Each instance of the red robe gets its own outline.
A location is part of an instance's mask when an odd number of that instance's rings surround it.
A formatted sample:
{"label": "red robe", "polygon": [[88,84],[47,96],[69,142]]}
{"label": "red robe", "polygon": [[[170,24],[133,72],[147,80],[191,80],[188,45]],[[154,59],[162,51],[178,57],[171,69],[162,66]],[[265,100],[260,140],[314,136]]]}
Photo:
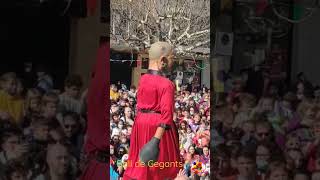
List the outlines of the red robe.
{"label": "red robe", "polygon": [[[151,113],[144,113],[138,112],[133,127],[130,142],[130,149],[127,168],[125,171],[123,179],[128,180],[136,179],[137,180],[157,180],[174,179],[179,171],[183,166],[179,152],[179,140],[177,131],[173,119],[175,85],[168,79],[158,75],[146,74],[141,77],[137,94],[137,109],[147,109],[161,112],[161,114]],[[139,158],[139,153],[141,149],[154,135],[158,126],[161,122],[170,125],[171,129],[165,132],[160,141],[160,149],[158,163],[153,166],[155,167],[147,167],[148,165],[138,164]],[[162,164],[167,167],[161,168]]]}
{"label": "red robe", "polygon": [[[109,136],[110,132],[109,121],[109,111],[110,107],[109,102],[109,64],[107,60],[110,52],[109,44],[105,43],[99,47],[97,59],[94,69],[88,92],[87,100],[88,106],[88,118],[87,125],[86,140],[84,148],[86,154],[89,155],[94,153],[97,151],[105,151],[109,150]],[[98,162],[94,158],[88,162],[80,180],[104,180],[109,179],[109,162],[105,163]]]}

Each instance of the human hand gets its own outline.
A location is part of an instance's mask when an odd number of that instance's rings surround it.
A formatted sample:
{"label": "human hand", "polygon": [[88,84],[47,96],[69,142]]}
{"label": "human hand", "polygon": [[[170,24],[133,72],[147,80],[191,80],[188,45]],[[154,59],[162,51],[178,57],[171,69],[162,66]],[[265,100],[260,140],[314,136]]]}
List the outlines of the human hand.
{"label": "human hand", "polygon": [[123,170],[124,170],[122,166],[119,166],[118,169],[119,174],[121,174]]}
{"label": "human hand", "polygon": [[187,178],[186,173],[184,169],[180,169],[178,175],[177,173],[177,177],[173,180],[188,180],[188,176]]}

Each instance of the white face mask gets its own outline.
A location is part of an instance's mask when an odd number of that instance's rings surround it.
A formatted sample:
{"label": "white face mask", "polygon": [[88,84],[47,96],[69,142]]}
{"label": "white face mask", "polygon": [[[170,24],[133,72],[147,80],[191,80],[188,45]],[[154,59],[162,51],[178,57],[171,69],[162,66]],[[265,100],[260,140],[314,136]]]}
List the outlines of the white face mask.
{"label": "white face mask", "polygon": [[110,154],[113,155],[114,153],[114,149],[110,149]]}

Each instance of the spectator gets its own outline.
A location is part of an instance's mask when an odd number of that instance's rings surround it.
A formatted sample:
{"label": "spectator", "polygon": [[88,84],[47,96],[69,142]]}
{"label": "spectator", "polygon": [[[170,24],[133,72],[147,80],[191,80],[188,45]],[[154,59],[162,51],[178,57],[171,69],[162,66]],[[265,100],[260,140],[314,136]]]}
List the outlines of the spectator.
{"label": "spectator", "polygon": [[63,129],[66,136],[75,149],[76,151],[76,157],[79,158],[80,158],[80,154],[83,144],[84,140],[83,139],[83,135],[81,134],[81,130],[80,115],[75,112],[68,112],[64,114],[63,121]]}
{"label": "spectator", "polygon": [[36,72],[37,76],[37,86],[36,86],[42,93],[46,93],[50,92],[53,88],[53,86],[54,86],[52,77],[48,74],[47,70],[44,66],[40,65],[37,68]]}
{"label": "spectator", "polygon": [[49,144],[46,153],[46,162],[48,166],[47,170],[43,173],[39,175],[34,179],[37,180],[43,180],[47,179],[56,180],[70,180],[75,179],[71,173],[70,169],[71,163],[71,157],[70,152],[68,146],[58,143],[54,143],[56,144]]}
{"label": "spectator", "polygon": [[57,118],[55,117],[57,117],[59,98],[57,94],[52,92],[48,92],[50,93],[47,93],[43,96],[41,102],[42,100],[41,107],[42,113],[41,115],[45,118],[49,120],[52,125],[56,127],[61,125],[62,124],[61,120],[60,123]]}
{"label": "spectator", "polygon": [[3,74],[0,78],[0,83],[1,87],[0,94],[0,119],[5,120],[10,120],[16,124],[19,125],[22,123],[23,115],[24,104],[23,100],[19,95],[18,97],[17,85],[18,87],[17,77],[15,73],[10,72]]}
{"label": "spectator", "polygon": [[69,75],[66,79],[64,85],[64,94],[63,92],[60,96],[59,94],[59,111],[62,113],[69,112],[73,112],[80,113],[81,107],[80,95],[80,91],[83,85],[81,77],[78,75]]}

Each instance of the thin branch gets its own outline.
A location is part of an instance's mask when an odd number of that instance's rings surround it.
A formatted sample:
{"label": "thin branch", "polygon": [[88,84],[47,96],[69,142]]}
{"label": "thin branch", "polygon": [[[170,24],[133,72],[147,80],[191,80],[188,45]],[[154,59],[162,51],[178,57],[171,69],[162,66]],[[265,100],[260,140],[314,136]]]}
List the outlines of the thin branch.
{"label": "thin branch", "polygon": [[202,42],[194,43],[196,44],[192,46],[185,49],[183,50],[186,51],[190,51],[194,49],[203,45],[205,45],[209,43],[210,43],[210,39]]}

